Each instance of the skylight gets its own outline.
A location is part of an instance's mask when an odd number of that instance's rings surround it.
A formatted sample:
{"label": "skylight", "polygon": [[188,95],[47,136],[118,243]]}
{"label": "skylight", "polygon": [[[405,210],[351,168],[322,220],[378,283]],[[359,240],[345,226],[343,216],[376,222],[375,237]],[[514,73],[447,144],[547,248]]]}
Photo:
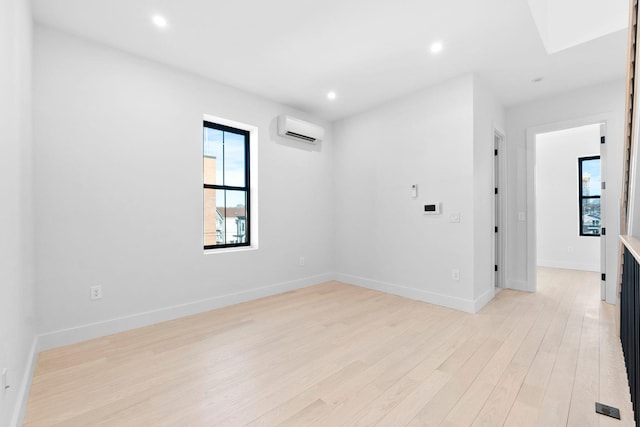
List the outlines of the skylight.
{"label": "skylight", "polygon": [[628,28],[628,0],[528,0],[530,9],[547,53],[552,54],[613,33]]}

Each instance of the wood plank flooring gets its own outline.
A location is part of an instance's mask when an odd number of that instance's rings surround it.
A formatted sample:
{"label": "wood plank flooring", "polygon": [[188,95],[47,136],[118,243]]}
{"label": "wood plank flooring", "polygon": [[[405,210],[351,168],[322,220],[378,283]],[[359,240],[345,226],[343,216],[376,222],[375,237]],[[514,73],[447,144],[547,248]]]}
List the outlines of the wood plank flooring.
{"label": "wood plank flooring", "polygon": [[[615,332],[614,307],[599,301],[599,274],[546,268],[538,270],[538,292],[534,294],[504,290],[476,316],[336,282],[328,283],[40,353],[25,418],[25,426],[341,426],[587,426],[632,426],[633,420],[620,344]],[[622,421],[595,414],[595,400],[621,408]]]}

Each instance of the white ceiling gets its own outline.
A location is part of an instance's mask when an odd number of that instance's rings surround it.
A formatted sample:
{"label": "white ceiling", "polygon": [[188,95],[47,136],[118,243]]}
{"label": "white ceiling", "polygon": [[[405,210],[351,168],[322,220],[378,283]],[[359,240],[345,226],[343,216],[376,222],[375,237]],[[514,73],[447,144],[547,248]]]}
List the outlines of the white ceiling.
{"label": "white ceiling", "polygon": [[[552,54],[547,54],[526,0],[232,0],[33,0],[35,21],[148,58],[177,67],[303,110],[329,120],[334,120],[362,111],[413,91],[468,72],[475,72],[489,84],[504,104],[509,105],[592,84],[625,77],[627,30],[622,30]],[[162,13],[170,23],[167,29],[159,30],[150,22],[153,13]],[[437,57],[430,53],[428,46],[437,39],[443,41],[444,49]],[[337,100],[329,101],[326,97],[328,90],[336,90]],[[534,84],[531,79],[544,76],[543,82]]]}

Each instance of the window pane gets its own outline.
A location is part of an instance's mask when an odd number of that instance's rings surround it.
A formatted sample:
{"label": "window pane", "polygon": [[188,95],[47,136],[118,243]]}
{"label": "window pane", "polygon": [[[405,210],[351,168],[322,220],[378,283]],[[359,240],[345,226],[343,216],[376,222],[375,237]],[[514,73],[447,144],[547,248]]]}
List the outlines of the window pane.
{"label": "window pane", "polygon": [[601,196],[601,182],[600,159],[593,159],[591,160],[582,160],[582,175],[581,179],[582,183],[582,196]]}
{"label": "window pane", "polygon": [[205,127],[204,129],[203,142],[203,167],[204,183],[211,185],[224,185],[223,174],[223,133],[222,131]]}
{"label": "window pane", "polygon": [[225,220],[226,212],[225,190],[215,190],[216,194],[216,244],[227,244],[225,237],[225,232],[226,224]]}
{"label": "window pane", "polygon": [[219,198],[218,191],[211,189],[204,189],[204,244],[207,246],[217,245],[223,243],[222,239],[223,235],[221,232],[220,227],[223,225],[222,218],[216,207]]}
{"label": "window pane", "polygon": [[582,199],[582,234],[589,235],[600,235],[600,198],[595,198],[591,199]]}
{"label": "window pane", "polygon": [[224,216],[225,228],[225,238],[226,244],[247,243],[246,228],[246,201],[247,193],[243,191],[220,190],[225,193],[226,199],[226,208],[222,214]]}
{"label": "window pane", "polygon": [[247,193],[243,191],[219,190],[205,189],[205,245],[209,246],[214,245],[232,244],[245,243],[247,238],[246,209],[246,203]]}
{"label": "window pane", "polygon": [[224,165],[225,185],[230,186],[245,187],[245,141],[246,137],[244,135],[228,132],[224,132]]}

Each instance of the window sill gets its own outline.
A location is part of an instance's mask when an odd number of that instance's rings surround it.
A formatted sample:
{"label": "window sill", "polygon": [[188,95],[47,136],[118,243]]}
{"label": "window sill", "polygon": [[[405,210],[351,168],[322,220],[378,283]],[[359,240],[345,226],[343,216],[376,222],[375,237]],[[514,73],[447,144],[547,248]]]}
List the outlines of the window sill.
{"label": "window sill", "polygon": [[244,246],[227,248],[213,249],[205,249],[203,252],[204,255],[215,254],[225,253],[240,252],[257,250],[259,248],[256,246],[251,245],[253,246]]}

